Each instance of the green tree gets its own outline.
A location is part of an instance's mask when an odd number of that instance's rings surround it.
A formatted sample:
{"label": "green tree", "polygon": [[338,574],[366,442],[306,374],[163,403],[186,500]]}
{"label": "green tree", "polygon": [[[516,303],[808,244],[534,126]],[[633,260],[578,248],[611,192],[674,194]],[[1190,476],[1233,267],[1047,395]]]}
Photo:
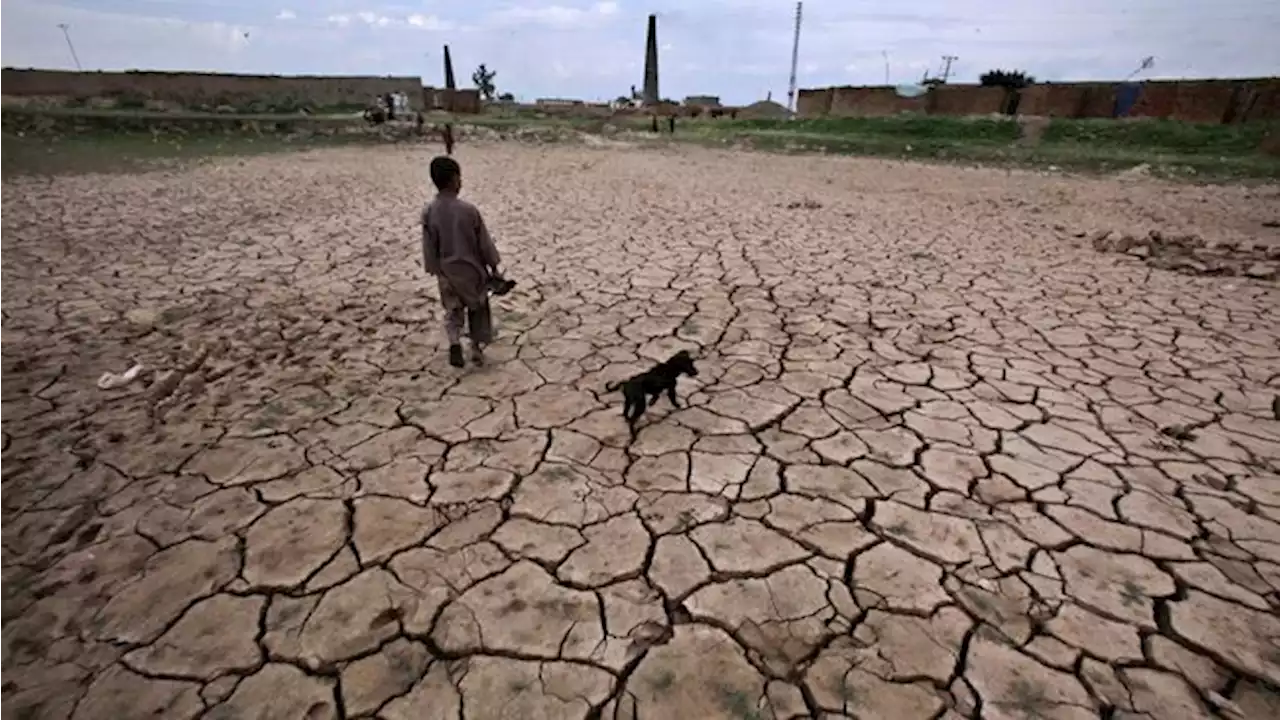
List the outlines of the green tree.
{"label": "green tree", "polygon": [[1022,71],[1007,71],[999,69],[995,69],[982,74],[979,79],[980,85],[987,87],[1002,87],[1008,89],[1021,89],[1035,83],[1035,78]]}
{"label": "green tree", "polygon": [[494,79],[496,76],[496,71],[492,71],[487,69],[485,64],[481,63],[472,76],[473,83],[486,101],[490,101],[494,98],[496,90]]}

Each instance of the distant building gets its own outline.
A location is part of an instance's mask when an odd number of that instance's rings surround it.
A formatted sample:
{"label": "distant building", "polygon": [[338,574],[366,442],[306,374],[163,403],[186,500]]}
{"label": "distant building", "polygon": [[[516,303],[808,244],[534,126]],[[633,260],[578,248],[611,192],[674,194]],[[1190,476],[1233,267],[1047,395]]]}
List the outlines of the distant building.
{"label": "distant building", "polygon": [[692,95],[686,97],[682,103],[686,106],[708,108],[716,108],[721,106],[720,100],[719,96],[703,95]]}
{"label": "distant building", "polygon": [[579,106],[584,104],[582,100],[557,98],[538,98],[535,104],[539,106],[556,106],[560,107],[569,106]]}

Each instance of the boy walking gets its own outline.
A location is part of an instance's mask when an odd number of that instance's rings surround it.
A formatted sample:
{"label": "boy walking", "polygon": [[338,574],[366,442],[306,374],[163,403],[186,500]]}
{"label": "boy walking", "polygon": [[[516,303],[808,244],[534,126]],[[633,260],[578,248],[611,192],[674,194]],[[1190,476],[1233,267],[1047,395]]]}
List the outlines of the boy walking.
{"label": "boy walking", "polygon": [[424,269],[438,280],[440,298],[445,314],[445,328],[448,341],[450,366],[461,368],[465,365],[460,341],[464,319],[468,327],[473,363],[483,364],[483,347],[491,342],[493,332],[488,293],[491,278],[499,277],[500,256],[476,207],[458,197],[461,187],[461,172],[459,164],[453,158],[441,156],[431,160],[429,174],[439,193],[421,212]]}

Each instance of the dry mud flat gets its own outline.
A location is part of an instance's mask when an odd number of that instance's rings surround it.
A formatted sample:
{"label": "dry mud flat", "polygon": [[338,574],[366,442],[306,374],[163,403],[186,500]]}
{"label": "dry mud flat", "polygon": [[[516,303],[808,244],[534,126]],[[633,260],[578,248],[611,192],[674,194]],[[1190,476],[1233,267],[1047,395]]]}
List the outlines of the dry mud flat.
{"label": "dry mud flat", "polygon": [[[1090,246],[1097,231],[1189,233],[1236,244],[1264,242],[1279,205],[1275,188],[1195,188],[845,159],[498,145],[463,147],[467,194],[482,206],[521,286],[498,304],[502,336],[484,369],[448,369],[431,287],[420,274],[414,217],[425,194],[426,153],[393,148],[253,158],[146,176],[10,181],[4,191],[3,500],[4,715],[11,718],[806,718],[1277,718],[1280,680],[1280,289],[1264,279],[1181,275]],[[684,346],[700,355],[701,376],[681,383],[683,409],[659,402],[634,445],[605,386]],[[102,391],[95,380],[139,360],[150,369],[131,385]]]}

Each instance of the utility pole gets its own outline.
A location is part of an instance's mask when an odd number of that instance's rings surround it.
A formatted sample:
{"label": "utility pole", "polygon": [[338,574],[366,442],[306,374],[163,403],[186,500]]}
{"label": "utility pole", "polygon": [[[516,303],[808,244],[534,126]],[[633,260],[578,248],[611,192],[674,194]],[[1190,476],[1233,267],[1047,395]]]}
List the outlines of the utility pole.
{"label": "utility pole", "polygon": [[945,84],[949,78],[952,64],[959,57],[952,55],[944,55],[942,58],[944,62],[942,77],[941,79],[943,84]]}
{"label": "utility pole", "polygon": [[882,50],[882,56],[884,63],[884,72],[885,86],[890,86],[890,71],[889,58],[887,50]]}
{"label": "utility pole", "polygon": [[82,71],[82,67],[75,49],[69,34],[69,25],[66,23],[59,23],[58,26],[62,31],[75,65],[78,71]]}
{"label": "utility pole", "polygon": [[794,114],[795,107],[797,76],[798,53],[802,16],[802,2],[796,2],[793,48],[791,60],[790,75],[788,95],[788,110]]}

